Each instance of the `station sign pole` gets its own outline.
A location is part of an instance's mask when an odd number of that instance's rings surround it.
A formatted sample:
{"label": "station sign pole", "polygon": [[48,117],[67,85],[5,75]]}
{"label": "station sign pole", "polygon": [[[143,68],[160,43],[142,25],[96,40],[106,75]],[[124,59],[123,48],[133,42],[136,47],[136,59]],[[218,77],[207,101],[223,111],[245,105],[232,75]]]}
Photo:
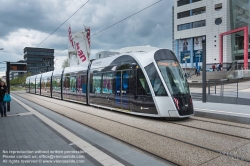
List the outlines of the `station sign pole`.
{"label": "station sign pole", "polygon": [[202,57],[203,55],[202,60],[202,102],[206,103],[206,36],[203,36],[202,41],[202,52],[203,54]]}

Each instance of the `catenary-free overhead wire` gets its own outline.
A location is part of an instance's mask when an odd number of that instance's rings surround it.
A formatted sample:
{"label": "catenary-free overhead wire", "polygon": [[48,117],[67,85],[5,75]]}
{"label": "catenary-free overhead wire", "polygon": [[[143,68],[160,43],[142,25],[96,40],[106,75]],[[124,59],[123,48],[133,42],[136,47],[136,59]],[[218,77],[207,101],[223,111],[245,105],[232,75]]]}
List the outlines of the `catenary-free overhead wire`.
{"label": "catenary-free overhead wire", "polygon": [[63,25],[72,17],[84,6],[91,0],[87,0],[87,2],[86,2],[79,8],[68,18],[58,27],[48,36],[41,42],[36,46],[38,47],[45,41],[53,34]]}
{"label": "catenary-free overhead wire", "polygon": [[[153,6],[162,1],[163,0],[160,0],[156,2],[140,10],[136,12],[131,15],[130,15],[127,17],[109,26],[97,32],[92,35],[90,35],[90,37],[94,36],[112,27],[131,17],[149,8]],[[56,54],[57,54],[68,49],[72,47],[71,45],[70,47],[68,47],[65,49],[55,53]],[[79,43],[84,41],[85,40],[81,40]]]}

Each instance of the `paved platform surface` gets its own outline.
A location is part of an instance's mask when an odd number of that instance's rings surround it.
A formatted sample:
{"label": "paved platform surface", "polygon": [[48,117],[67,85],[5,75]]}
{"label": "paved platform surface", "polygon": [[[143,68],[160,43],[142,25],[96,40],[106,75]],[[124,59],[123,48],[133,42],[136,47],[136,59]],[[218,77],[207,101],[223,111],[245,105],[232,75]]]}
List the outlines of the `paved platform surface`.
{"label": "paved platform surface", "polygon": [[[7,117],[0,118],[0,165],[26,165],[30,166],[37,165],[45,166],[50,165],[99,165],[150,165],[150,166],[155,165],[173,165],[173,164],[131,146],[116,139],[99,132],[58,114],[38,105],[17,96],[13,95],[13,99],[15,98],[19,100],[19,103],[14,100],[11,101],[11,111],[7,113]],[[85,146],[85,152],[80,148]],[[19,105],[21,101],[23,105]],[[77,142],[74,144],[71,142]]]}
{"label": "paved platform surface", "polygon": [[246,105],[231,104],[219,103],[214,103],[208,102],[204,103],[201,101],[195,101],[194,99],[193,103],[195,111],[195,116],[197,116],[215,119],[228,121],[235,122],[239,123],[250,124],[250,106]]}
{"label": "paved platform surface", "polygon": [[[193,102],[196,114],[194,115],[197,116],[209,118],[228,121],[247,124],[250,124],[250,105],[231,104],[225,103],[220,103],[208,102],[204,103],[200,100],[202,100],[202,88],[192,87],[190,89],[192,95],[193,92]],[[242,98],[249,99],[250,97],[250,89],[245,87],[250,87],[249,82],[244,82],[240,83],[245,85],[243,87],[239,87],[239,97],[244,97]],[[229,96],[230,97],[236,97],[236,92],[232,91]],[[220,95],[219,91],[218,93],[217,91],[217,95]],[[227,97],[227,94],[224,95]],[[199,98],[198,100],[195,98]],[[227,85],[230,86],[232,85]]]}
{"label": "paved platform surface", "polygon": [[[149,118],[143,118],[97,108],[60,100],[21,92],[17,94],[19,95],[21,100],[25,98],[30,101],[39,104],[67,117],[103,132],[111,136],[130,143],[135,146],[155,154],[180,165],[211,165],[227,165],[233,162],[237,162],[237,165],[247,165],[250,160],[249,145],[249,125],[246,125],[235,123],[195,117],[180,122],[176,121],[170,122],[156,120]],[[230,156],[225,156],[225,154],[229,154]]]}

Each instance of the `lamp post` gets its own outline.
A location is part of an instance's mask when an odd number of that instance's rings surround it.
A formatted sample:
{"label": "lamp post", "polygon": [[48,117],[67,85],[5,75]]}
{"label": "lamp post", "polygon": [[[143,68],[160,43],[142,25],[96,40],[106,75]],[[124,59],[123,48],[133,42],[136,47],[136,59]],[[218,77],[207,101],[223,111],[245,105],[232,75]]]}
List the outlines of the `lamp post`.
{"label": "lamp post", "polygon": [[202,39],[202,49],[203,53],[202,64],[202,102],[206,103],[206,36],[203,36]]}
{"label": "lamp post", "polygon": [[57,59],[54,59],[54,71],[56,68],[56,61],[59,59],[55,58]]}

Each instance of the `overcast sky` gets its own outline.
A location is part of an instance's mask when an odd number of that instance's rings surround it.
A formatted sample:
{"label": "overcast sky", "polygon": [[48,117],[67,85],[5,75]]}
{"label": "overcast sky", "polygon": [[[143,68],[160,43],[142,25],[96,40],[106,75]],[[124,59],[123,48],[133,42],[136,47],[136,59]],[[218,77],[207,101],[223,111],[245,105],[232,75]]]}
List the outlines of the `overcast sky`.
{"label": "overcast sky", "polygon": [[[10,61],[14,62],[19,60],[23,60],[23,51],[24,47],[36,47],[52,32],[75,12],[78,8],[84,4],[88,0],[1,0],[0,9],[0,47],[5,49],[0,51],[0,61]],[[118,50],[123,47],[134,46],[149,45],[157,47],[168,48],[172,47],[171,31],[172,12],[173,0],[163,0],[155,5],[96,35],[91,38],[91,55],[104,50]],[[38,47],[55,49],[56,68],[60,68],[63,61],[67,56],[67,29],[70,24],[73,31],[83,31],[83,25],[91,27],[91,35],[117,22],[142,9],[160,0],[91,0],[82,8],[69,20],[62,26],[58,30]],[[5,64],[0,64],[0,72],[7,70],[1,67],[5,67]]]}

